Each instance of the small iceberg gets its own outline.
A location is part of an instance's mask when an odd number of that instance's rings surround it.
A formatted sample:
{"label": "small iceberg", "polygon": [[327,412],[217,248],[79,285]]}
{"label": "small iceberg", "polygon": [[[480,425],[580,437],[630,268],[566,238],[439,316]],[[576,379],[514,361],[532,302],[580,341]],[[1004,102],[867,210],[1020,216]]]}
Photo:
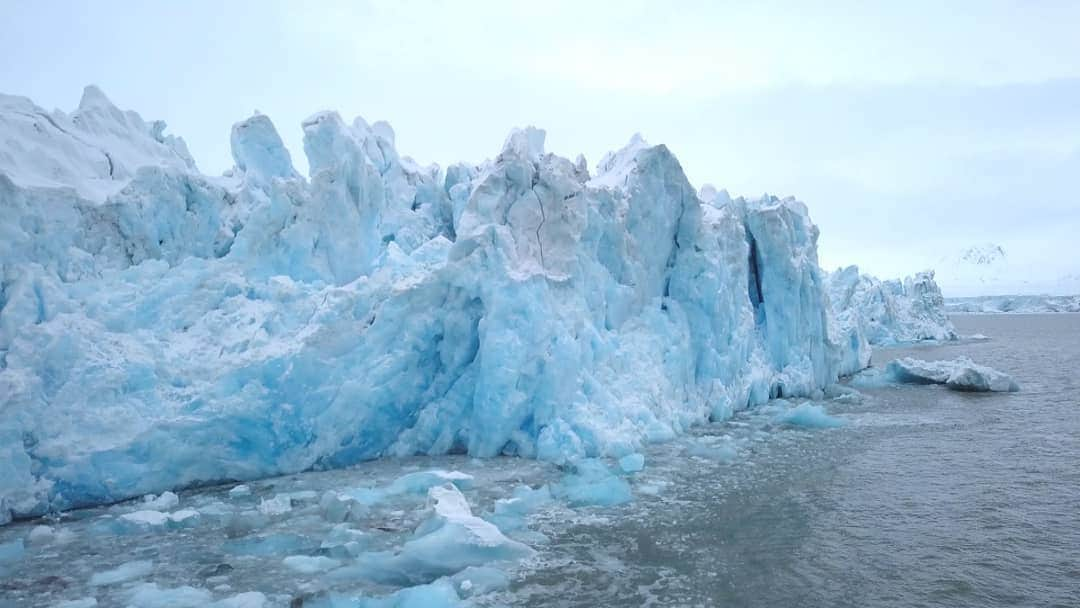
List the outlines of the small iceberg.
{"label": "small iceberg", "polygon": [[809,428],[834,428],[844,426],[845,420],[829,415],[824,407],[807,402],[785,411],[774,419],[776,423]]}
{"label": "small iceberg", "polygon": [[898,359],[890,362],[886,367],[886,374],[898,383],[919,384],[942,384],[953,390],[980,392],[1017,392],[1020,386],[1008,375],[986,366],[976,364],[968,358],[961,357],[953,360],[928,362],[912,358]]}
{"label": "small iceberg", "polygon": [[576,463],[571,472],[552,488],[552,494],[565,500],[572,507],[601,506],[612,507],[632,501],[632,491],[628,482],[614,473],[601,461],[594,459],[585,459]]}
{"label": "small iceberg", "polygon": [[412,585],[430,583],[442,577],[456,574],[471,566],[482,566],[495,562],[515,561],[535,554],[533,549],[504,535],[496,525],[473,515],[466,499],[454,484],[448,483],[428,489],[429,500],[433,502],[432,515],[415,530],[413,537],[396,552],[373,552],[360,555],[352,566],[331,573],[332,580],[340,581],[356,578],[385,584]]}

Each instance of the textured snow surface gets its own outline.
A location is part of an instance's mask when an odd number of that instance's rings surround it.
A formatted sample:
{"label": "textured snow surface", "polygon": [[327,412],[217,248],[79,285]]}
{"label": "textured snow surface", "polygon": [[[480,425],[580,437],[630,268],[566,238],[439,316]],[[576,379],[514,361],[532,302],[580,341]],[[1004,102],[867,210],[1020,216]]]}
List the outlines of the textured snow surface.
{"label": "textured snow surface", "polygon": [[925,384],[942,384],[951,389],[963,391],[986,392],[1014,392],[1019,390],[1019,386],[1009,375],[985,366],[976,364],[966,357],[962,357],[953,360],[928,362],[912,358],[904,358],[891,361],[885,368],[885,373],[896,381],[904,383]]}
{"label": "textured snow surface", "polygon": [[[860,274],[857,266],[850,266],[828,274],[827,285],[830,301],[839,331],[847,331],[852,340],[860,334],[873,346],[883,346],[930,340],[940,341],[957,339],[955,328],[947,316],[942,294],[934,279],[934,271],[921,272],[903,279],[882,281],[868,275]],[[861,344],[857,349],[853,341],[848,353],[865,354],[866,358],[850,362],[844,369],[854,372],[867,366],[870,350]]]}
{"label": "textured snow surface", "polygon": [[[670,150],[635,137],[627,147],[605,158],[595,176],[583,164],[544,153],[542,129],[515,130],[493,161],[425,168],[398,154],[390,126],[321,112],[302,122],[310,176],[299,177],[270,120],[259,114],[234,126],[231,137],[236,168],[223,178],[200,175],[180,139],[163,135],[164,126],[120,110],[91,86],[73,114],[48,113],[20,97],[0,99],[0,521],[223,480],[247,480],[310,469],[331,468],[388,455],[466,453],[477,456],[520,455],[561,463],[598,455],[625,456],[646,442],[670,439],[690,426],[778,396],[811,396],[864,365],[869,355],[861,323],[833,324],[816,251],[817,232],[804,205],[792,199],[737,200],[710,188],[699,199]],[[183,526],[186,519],[155,502],[131,525]],[[266,503],[261,515],[274,517],[289,504]]]}

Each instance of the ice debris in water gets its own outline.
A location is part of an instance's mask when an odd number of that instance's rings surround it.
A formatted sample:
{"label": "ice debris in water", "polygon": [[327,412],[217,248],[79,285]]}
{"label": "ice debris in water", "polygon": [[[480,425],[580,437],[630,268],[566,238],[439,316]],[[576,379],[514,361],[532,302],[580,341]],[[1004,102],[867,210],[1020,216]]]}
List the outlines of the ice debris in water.
{"label": "ice debris in water", "polygon": [[572,506],[578,507],[587,506],[613,506],[632,501],[631,487],[627,481],[613,473],[607,465],[597,459],[585,459],[574,464],[572,472],[567,474],[561,481],[552,488],[552,493],[556,496],[564,499]]}
{"label": "ice debris in water", "polygon": [[55,531],[51,526],[43,525],[38,525],[32,528],[26,539],[26,543],[32,546],[39,546],[48,544],[56,540],[57,536]]}
{"label": "ice debris in water", "polygon": [[549,486],[545,485],[535,489],[523,485],[515,488],[510,498],[496,500],[492,513],[485,518],[494,524],[501,530],[510,532],[519,530],[525,527],[528,515],[548,505],[554,500]]}
{"label": "ice debris in water", "polygon": [[643,455],[639,453],[633,453],[624,456],[618,460],[619,468],[625,473],[634,473],[642,471],[644,469],[645,459]]}
{"label": "ice debris in water", "polygon": [[190,509],[179,510],[171,513],[166,513],[154,510],[144,509],[120,515],[119,519],[125,524],[137,527],[174,526],[181,527],[193,524],[198,519],[199,515],[197,511]]}
{"label": "ice debris in water", "polygon": [[833,428],[845,425],[845,420],[829,415],[822,405],[805,402],[780,413],[774,419],[776,423],[811,428]]}
{"label": "ice debris in water", "polygon": [[897,382],[919,384],[942,384],[951,389],[961,391],[988,392],[1017,392],[1020,387],[1009,375],[986,366],[978,365],[965,356],[953,360],[929,362],[912,358],[904,358],[891,361],[885,366],[886,374]]}
{"label": "ice debris in water", "polygon": [[396,551],[364,553],[357,557],[352,566],[340,568],[332,574],[338,580],[353,577],[388,584],[414,584],[425,583],[459,572],[467,567],[484,565],[493,562],[522,559],[535,553],[530,547],[507,537],[492,523],[473,515],[465,498],[453,484],[430,487],[429,498],[433,503],[431,517],[419,525],[411,538]]}
{"label": "ice debris in water", "polygon": [[83,598],[63,601],[54,604],[53,608],[95,608],[99,605],[97,599],[92,597]]}
{"label": "ice debris in water", "polygon": [[440,579],[434,582],[405,588],[386,596],[374,598],[360,597],[351,597],[338,594],[333,594],[328,597],[316,599],[309,602],[305,601],[303,605],[315,608],[456,608],[463,605],[452,581],[447,579]]}
{"label": "ice debris in water", "polygon": [[692,443],[685,448],[684,453],[689,456],[725,463],[730,462],[736,459],[738,455],[737,447],[730,441],[725,439],[720,441],[705,442],[704,440],[699,440]]}
{"label": "ice debris in water", "polygon": [[16,540],[0,544],[0,568],[6,563],[14,562],[22,559],[25,553],[25,545],[23,539],[16,539]]}
{"label": "ice debris in water", "polygon": [[160,496],[148,495],[143,498],[143,504],[147,509],[158,510],[167,510],[179,505],[179,497],[174,493],[170,491],[165,491]]}
{"label": "ice debris in water", "polygon": [[342,561],[328,557],[320,556],[292,555],[287,557],[283,560],[283,564],[288,568],[302,574],[310,574],[330,570],[339,567]]}
{"label": "ice debris in water", "polygon": [[456,585],[459,595],[463,598],[481,595],[508,588],[510,580],[504,572],[495,568],[480,566],[470,566],[449,578]]}
{"label": "ice debris in water", "polygon": [[314,543],[305,537],[300,535],[288,533],[274,533],[264,536],[257,536],[241,538],[227,541],[222,548],[228,553],[236,555],[264,556],[277,555],[286,555],[291,552],[299,551],[311,547]]}
{"label": "ice debris in water", "polygon": [[128,604],[142,608],[195,608],[213,605],[212,595],[208,590],[189,586],[182,586],[171,588],[162,587],[155,583],[144,583],[134,588]]}
{"label": "ice debris in water", "polygon": [[248,592],[240,593],[234,596],[223,599],[210,605],[213,608],[263,608],[268,606],[268,599],[262,592]]}
{"label": "ice debris in water", "polygon": [[321,497],[320,504],[325,518],[330,521],[340,522],[357,515],[361,514],[374,505],[403,494],[424,495],[433,487],[449,483],[460,489],[467,489],[472,486],[473,476],[458,471],[429,470],[405,474],[384,487],[372,487],[355,488],[343,491],[328,491]]}
{"label": "ice debris in water", "polygon": [[[230,137],[236,168],[223,178],[201,175],[181,139],[164,133],[164,125],[119,110],[96,87],[88,87],[76,111],[48,113],[25,98],[0,95],[0,139],[26,153],[0,155],[0,459],[0,521],[116,501],[203,483],[340,467],[386,455],[466,453],[475,456],[517,455],[565,463],[598,456],[619,456],[777,396],[811,396],[867,362],[867,324],[837,324],[817,257],[818,232],[802,202],[768,196],[749,201],[712,188],[696,193],[671,150],[638,137],[602,161],[596,171],[544,151],[545,131],[531,127],[512,132],[498,156],[481,164],[423,167],[398,153],[390,126],[321,112],[302,122],[309,176],[299,176],[270,119],[260,114],[236,124]],[[286,517],[285,500],[270,498],[255,511],[264,518]],[[603,480],[610,501],[628,495],[620,481]],[[562,490],[588,503],[590,490],[567,483]],[[173,509],[161,495],[146,511]],[[355,507],[365,496],[330,497]]]}
{"label": "ice debris in water", "polygon": [[280,495],[280,494],[268,499],[261,500],[257,508],[260,513],[270,516],[279,515],[289,512],[292,508],[292,498],[287,495]]}
{"label": "ice debris in water", "polygon": [[123,563],[116,568],[94,574],[88,583],[92,586],[98,586],[109,585],[127,582],[145,577],[152,573],[154,566],[153,562],[149,560],[140,560]]}
{"label": "ice debris in water", "polygon": [[216,601],[213,600],[213,594],[207,589],[185,585],[168,588],[151,582],[137,585],[131,590],[127,606],[134,608],[265,608],[268,604],[268,599],[262,592],[245,592]]}

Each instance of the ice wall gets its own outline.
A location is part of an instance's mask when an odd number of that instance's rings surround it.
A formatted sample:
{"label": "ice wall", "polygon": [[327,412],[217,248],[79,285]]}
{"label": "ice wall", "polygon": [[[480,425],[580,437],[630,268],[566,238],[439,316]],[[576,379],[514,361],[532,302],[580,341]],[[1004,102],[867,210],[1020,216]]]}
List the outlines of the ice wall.
{"label": "ice wall", "polygon": [[[957,336],[954,326],[948,318],[944,299],[931,271],[921,272],[901,280],[882,281],[872,276],[861,274],[856,266],[848,266],[828,275],[827,287],[837,329],[854,334],[861,334],[870,345],[888,345],[929,340],[955,340]],[[854,368],[861,369],[865,364]]]}
{"label": "ice wall", "polygon": [[92,87],[74,115],[48,114],[22,98],[0,97],[0,415],[0,519],[104,502],[187,485],[338,466],[387,455],[462,452],[483,456],[510,454],[560,461],[601,454],[618,456],[774,396],[815,396],[859,359],[856,330],[833,324],[816,252],[817,231],[802,204],[790,199],[734,200],[710,189],[702,202],[670,151],[635,137],[625,148],[604,158],[592,176],[583,164],[545,153],[542,129],[514,130],[496,158],[477,166],[422,167],[397,153],[389,126],[320,113],[302,123],[310,176],[299,177],[269,118],[257,115],[234,126],[231,138],[236,168],[223,178],[200,175],[180,141],[114,106]]}

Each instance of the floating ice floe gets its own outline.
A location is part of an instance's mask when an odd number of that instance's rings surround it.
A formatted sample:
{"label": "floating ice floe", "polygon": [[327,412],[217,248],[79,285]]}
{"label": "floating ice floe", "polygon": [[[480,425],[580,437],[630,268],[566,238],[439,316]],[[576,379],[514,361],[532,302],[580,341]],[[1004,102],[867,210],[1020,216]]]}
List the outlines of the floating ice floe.
{"label": "floating ice floe", "polygon": [[123,583],[146,577],[153,572],[154,565],[152,561],[148,560],[137,560],[122,564],[116,568],[94,574],[89,581],[89,586],[102,586]]}
{"label": "floating ice floe", "polygon": [[179,505],[179,496],[171,491],[167,491],[158,496],[150,495],[145,496],[143,500],[143,505],[148,509],[159,510],[167,510]]}
{"label": "floating ice floe", "polygon": [[644,469],[645,459],[643,455],[639,453],[633,453],[624,456],[619,459],[618,462],[620,469],[625,473],[636,473],[641,471]]}
{"label": "floating ice floe", "polygon": [[2,568],[5,563],[15,562],[21,560],[25,554],[25,542],[21,539],[16,540],[0,544],[0,572],[2,572]]}
{"label": "floating ice floe", "polygon": [[319,608],[457,608],[462,605],[461,598],[455,588],[453,579],[440,579],[431,583],[404,588],[386,596],[372,598],[334,594],[304,602],[304,607]]}
{"label": "floating ice floe", "polygon": [[445,576],[453,575],[471,566],[480,566],[495,562],[520,560],[533,554],[534,550],[526,545],[505,536],[495,524],[473,515],[465,498],[453,484],[431,487],[427,495],[433,503],[431,516],[417,527],[412,538],[395,551],[361,553],[350,565],[337,569],[329,575],[335,580],[361,579],[385,584],[412,585],[429,583]]}
{"label": "floating ice floe", "polygon": [[567,501],[573,507],[593,506],[613,506],[632,501],[632,491],[628,482],[616,474],[603,462],[593,459],[586,459],[575,463],[571,472],[552,488],[552,494]]}
{"label": "floating ice floe", "polygon": [[338,567],[343,563],[339,560],[324,556],[293,555],[287,557],[283,560],[283,564],[288,568],[302,574],[311,574],[331,570]]}
{"label": "floating ice floe", "polygon": [[806,402],[786,410],[775,417],[776,423],[811,428],[831,428],[843,426],[846,422],[842,419],[829,415],[823,406],[808,402]]}
{"label": "floating ice floe", "polygon": [[975,364],[970,358],[961,357],[953,360],[929,362],[912,358],[904,358],[890,361],[885,368],[886,374],[899,383],[924,384],[942,384],[953,390],[983,392],[1014,392],[1019,390],[1019,385],[1008,375],[989,367]]}
{"label": "floating ice floe", "polygon": [[99,604],[96,598],[92,597],[91,597],[62,601],[55,604],[52,608],[97,608]]}

